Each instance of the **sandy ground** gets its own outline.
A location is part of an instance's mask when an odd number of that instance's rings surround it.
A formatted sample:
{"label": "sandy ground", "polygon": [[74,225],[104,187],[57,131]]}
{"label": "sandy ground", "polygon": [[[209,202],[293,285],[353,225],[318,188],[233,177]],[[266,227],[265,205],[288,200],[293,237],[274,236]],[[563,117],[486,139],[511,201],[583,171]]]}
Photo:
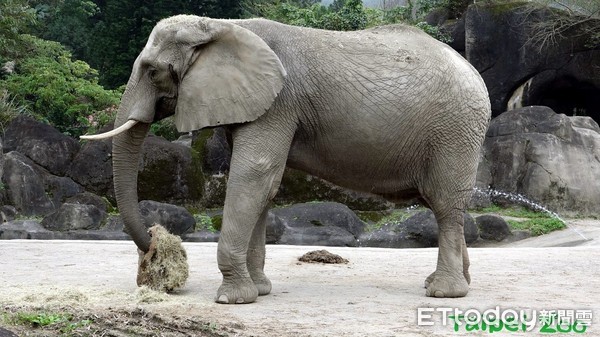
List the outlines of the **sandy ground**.
{"label": "sandy ground", "polygon": [[[187,286],[178,293],[158,297],[161,302],[149,303],[135,285],[137,254],[132,242],[80,241],[36,241],[28,240],[0,241],[0,305],[5,312],[36,308],[84,313],[99,323],[113,314],[113,324],[121,319],[131,332],[118,334],[126,329],[103,334],[109,336],[186,336],[199,335],[190,325],[204,325],[207,332],[232,336],[485,336],[491,332],[466,332],[464,324],[455,333],[453,324],[442,325],[442,312],[432,312],[431,325],[418,325],[418,308],[457,308],[464,311],[473,308],[482,311],[499,306],[501,310],[559,310],[592,310],[592,322],[583,335],[600,337],[600,221],[578,220],[574,227],[593,240],[583,241],[570,229],[548,235],[511,244],[509,248],[470,248],[472,282],[470,292],[466,298],[448,299],[427,298],[422,284],[425,278],[435,268],[437,249],[390,249],[325,247],[330,251],[350,260],[349,264],[333,265],[301,263],[296,259],[306,252],[324,247],[288,246],[268,246],[266,270],[273,283],[273,292],[252,304],[229,306],[212,302],[221,278],[216,263],[216,243],[186,243],[190,267],[190,276]],[[153,319],[160,322],[151,332],[136,334],[131,326]],[[525,336],[546,335],[539,332],[543,325],[538,323],[532,331],[495,333],[495,335]],[[18,329],[5,324],[4,329]],[[545,247],[549,245],[576,247]]]}

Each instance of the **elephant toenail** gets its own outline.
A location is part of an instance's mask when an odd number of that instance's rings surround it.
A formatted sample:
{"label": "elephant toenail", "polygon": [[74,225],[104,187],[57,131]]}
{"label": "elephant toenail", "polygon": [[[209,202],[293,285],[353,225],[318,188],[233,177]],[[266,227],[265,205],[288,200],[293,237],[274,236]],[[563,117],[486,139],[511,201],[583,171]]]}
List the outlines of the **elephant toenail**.
{"label": "elephant toenail", "polygon": [[225,295],[221,295],[217,300],[218,303],[228,304],[229,302],[228,297]]}
{"label": "elephant toenail", "polygon": [[241,304],[245,303],[244,299],[243,298],[239,298],[236,300],[236,304]]}
{"label": "elephant toenail", "polygon": [[438,290],[437,291],[436,290],[434,294],[435,296],[436,297],[440,298],[444,297],[444,293],[442,291]]}

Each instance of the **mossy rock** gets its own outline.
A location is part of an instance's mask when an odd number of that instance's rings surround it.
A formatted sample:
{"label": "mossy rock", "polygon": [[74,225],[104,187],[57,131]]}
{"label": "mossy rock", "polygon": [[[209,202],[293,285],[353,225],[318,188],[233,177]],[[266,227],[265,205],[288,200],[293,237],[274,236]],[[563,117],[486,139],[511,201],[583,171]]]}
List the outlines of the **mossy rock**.
{"label": "mossy rock", "polygon": [[138,191],[140,199],[171,203],[182,203],[198,201],[202,198],[204,183],[204,176],[202,166],[197,164],[201,159],[197,153],[182,145],[169,142],[161,137],[149,136],[144,143],[142,163],[143,167],[138,177]]}
{"label": "mossy rock", "polygon": [[274,200],[276,204],[281,205],[311,202],[315,200],[337,202],[347,205],[350,209],[367,211],[380,210],[385,210],[393,208],[393,204],[380,197],[374,195],[347,190],[332,184],[321,179],[307,174],[300,171],[289,168],[285,171],[279,191]]}
{"label": "mossy rock", "polygon": [[514,10],[517,8],[523,7],[531,4],[530,2],[519,0],[513,1],[490,1],[474,5],[481,9],[486,9],[492,14],[496,16],[505,15],[505,14]]}

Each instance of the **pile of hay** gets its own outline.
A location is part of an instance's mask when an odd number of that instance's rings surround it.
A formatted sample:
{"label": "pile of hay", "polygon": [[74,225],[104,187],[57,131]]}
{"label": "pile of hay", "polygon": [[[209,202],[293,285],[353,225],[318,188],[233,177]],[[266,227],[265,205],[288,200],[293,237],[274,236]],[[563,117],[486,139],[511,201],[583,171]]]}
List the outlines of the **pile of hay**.
{"label": "pile of hay", "polygon": [[178,288],[183,287],[187,279],[189,273],[188,269],[187,256],[179,237],[171,234],[161,225],[156,224],[148,230],[151,236],[150,250],[146,253],[139,251],[140,255],[137,282],[138,286],[146,286],[152,290],[170,292]]}

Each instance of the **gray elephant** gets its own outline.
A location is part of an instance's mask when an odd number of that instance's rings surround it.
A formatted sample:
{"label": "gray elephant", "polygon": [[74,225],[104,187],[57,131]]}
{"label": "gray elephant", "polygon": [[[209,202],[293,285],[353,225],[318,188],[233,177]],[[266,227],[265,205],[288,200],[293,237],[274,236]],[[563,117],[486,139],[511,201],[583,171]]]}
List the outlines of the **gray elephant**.
{"label": "gray elephant", "polygon": [[335,32],[290,26],[262,19],[240,20],[218,20],[193,16],[176,16],[160,21],[153,30],[146,45],[136,60],[117,115],[116,129],[97,138],[113,136],[114,185],[119,209],[131,236],[142,251],[148,251],[150,238],[141,221],[137,205],[137,174],[141,146],[152,122],[173,114],[179,132],[224,125],[232,135],[232,156],[217,257],[223,280],[216,297],[218,303],[248,303],[271,291],[271,283],[263,271],[265,256],[265,230],[268,205],[278,189],[286,165],[323,178],[340,186],[381,195],[393,201],[417,197],[433,211],[439,225],[439,250],[437,268],[425,281],[426,296],[461,297],[467,294],[470,280],[468,255],[463,233],[463,212],[469,200],[475,180],[479,152],[490,117],[490,103],[485,85],[476,70],[451,48],[417,29],[399,25],[389,26],[354,32]]}

